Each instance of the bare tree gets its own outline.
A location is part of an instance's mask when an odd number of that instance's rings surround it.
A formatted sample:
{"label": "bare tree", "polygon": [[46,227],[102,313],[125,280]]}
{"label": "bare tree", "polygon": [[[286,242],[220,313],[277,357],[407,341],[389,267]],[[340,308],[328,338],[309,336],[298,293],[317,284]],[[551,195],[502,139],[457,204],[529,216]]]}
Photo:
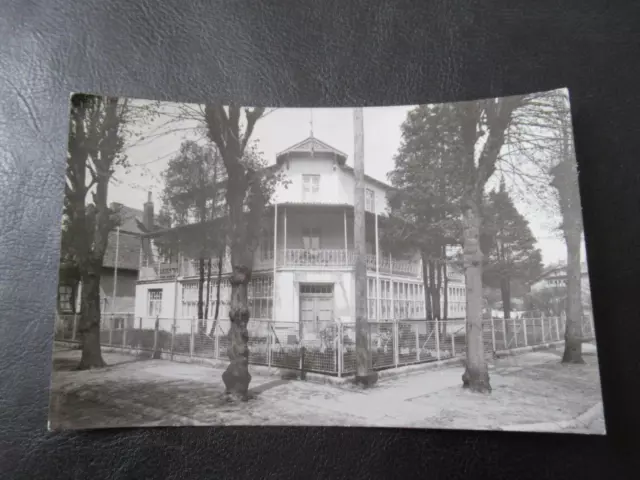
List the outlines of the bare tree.
{"label": "bare tree", "polygon": [[477,392],[491,392],[487,363],[484,356],[482,313],[482,270],[483,254],[480,247],[480,229],[482,218],[481,208],[486,184],[495,171],[500,152],[505,142],[505,135],[512,122],[514,111],[526,104],[526,97],[516,96],[463,103],[458,105],[455,117],[460,130],[460,155],[463,160],[464,190],[462,203],[463,217],[463,248],[467,295],[466,346],[466,367],[462,378],[464,387]]}
{"label": "bare tree", "polygon": [[271,170],[261,168],[255,155],[247,155],[247,148],[256,124],[265,113],[265,108],[245,108],[233,103],[226,107],[218,103],[208,103],[204,109],[204,118],[209,138],[216,144],[221,155],[227,174],[226,202],[228,210],[228,242],[231,252],[232,273],[230,277],[231,295],[229,312],[231,323],[229,334],[231,342],[228,352],[230,363],[222,377],[227,393],[246,401],[251,378],[248,369],[248,333],[247,326],[250,315],[248,300],[248,287],[252,274],[253,255],[260,235],[265,208],[270,199],[273,174]]}
{"label": "bare tree", "polygon": [[130,114],[128,101],[116,98],[77,94],[71,100],[70,134],[68,147],[63,232],[63,254],[75,263],[82,283],[81,308],[79,331],[82,344],[82,355],[78,369],[98,368],[105,365],[100,348],[100,283],[103,261],[107,246],[109,232],[115,228],[119,220],[117,212],[111,209],[107,203],[108,187],[116,166],[125,162],[127,158],[122,154],[125,141],[124,129]]}

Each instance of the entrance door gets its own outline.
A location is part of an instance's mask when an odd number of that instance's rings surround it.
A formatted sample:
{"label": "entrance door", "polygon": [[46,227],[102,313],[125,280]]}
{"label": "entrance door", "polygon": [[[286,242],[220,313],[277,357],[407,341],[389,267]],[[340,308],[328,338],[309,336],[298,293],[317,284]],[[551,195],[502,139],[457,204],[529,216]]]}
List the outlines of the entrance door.
{"label": "entrance door", "polygon": [[310,341],[316,340],[320,343],[320,333],[329,326],[333,324],[333,284],[302,284],[300,287],[300,316],[301,328],[303,340]]}

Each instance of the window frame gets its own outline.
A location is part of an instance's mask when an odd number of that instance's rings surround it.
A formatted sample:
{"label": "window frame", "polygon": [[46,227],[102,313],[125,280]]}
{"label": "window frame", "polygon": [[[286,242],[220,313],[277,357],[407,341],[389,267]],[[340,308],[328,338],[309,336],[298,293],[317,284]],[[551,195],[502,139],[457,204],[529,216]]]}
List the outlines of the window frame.
{"label": "window frame", "polygon": [[320,189],[321,174],[302,174],[302,188],[303,200],[308,200],[313,198],[317,195],[319,195]]}
{"label": "window frame", "polygon": [[[321,231],[320,227],[310,227],[306,226],[302,228],[302,238],[303,248],[306,250],[321,250]],[[317,247],[313,247],[313,239],[317,239]],[[308,239],[309,246],[307,246],[307,242],[306,239]]]}
{"label": "window frame", "polygon": [[[156,288],[152,289],[147,289],[147,316],[152,318],[161,317],[162,313],[163,293],[163,288]],[[153,295],[159,293],[159,296],[153,299]],[[157,313],[155,308],[152,307],[157,307]]]}
{"label": "window frame", "polygon": [[375,192],[373,189],[369,188],[365,188],[365,210],[371,212],[375,213]]}

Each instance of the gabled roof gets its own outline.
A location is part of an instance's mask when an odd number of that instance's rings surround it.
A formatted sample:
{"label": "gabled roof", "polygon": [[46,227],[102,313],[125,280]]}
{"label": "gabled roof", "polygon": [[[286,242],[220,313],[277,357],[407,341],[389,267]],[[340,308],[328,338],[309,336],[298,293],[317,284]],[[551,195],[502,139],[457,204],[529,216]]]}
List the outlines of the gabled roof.
{"label": "gabled roof", "polygon": [[[562,264],[547,267],[540,276],[529,282],[530,286],[548,278],[555,278],[562,277],[566,276],[566,265]],[[585,275],[588,274],[588,267],[586,262],[581,262],[581,275]]]}
{"label": "gabled roof", "polygon": [[297,153],[331,154],[336,156],[340,164],[344,164],[347,158],[346,154],[314,137],[310,137],[278,153],[275,158],[279,164],[288,154]]}
{"label": "gabled roof", "polygon": [[120,225],[119,225],[121,233],[124,232],[139,234],[142,232],[137,224],[143,220],[143,211],[138,209],[132,208],[119,203],[113,202],[110,207],[118,209],[118,214],[120,218]]}
{"label": "gabled roof", "polygon": [[127,232],[121,229],[119,238],[118,240],[117,232],[113,231],[109,233],[107,247],[103,261],[103,267],[110,268],[115,268],[116,264],[116,250],[118,251],[117,260],[118,269],[127,270],[132,270],[136,271],[139,269],[140,249],[141,243],[139,234]]}

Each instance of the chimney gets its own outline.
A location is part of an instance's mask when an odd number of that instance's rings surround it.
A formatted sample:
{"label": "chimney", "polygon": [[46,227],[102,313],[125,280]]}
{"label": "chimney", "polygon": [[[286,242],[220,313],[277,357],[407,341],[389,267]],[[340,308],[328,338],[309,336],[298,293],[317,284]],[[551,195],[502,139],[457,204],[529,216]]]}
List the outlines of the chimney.
{"label": "chimney", "polygon": [[152,201],[152,192],[148,192],[148,201],[144,204],[143,215],[143,223],[147,231],[151,232],[154,228],[154,205]]}

